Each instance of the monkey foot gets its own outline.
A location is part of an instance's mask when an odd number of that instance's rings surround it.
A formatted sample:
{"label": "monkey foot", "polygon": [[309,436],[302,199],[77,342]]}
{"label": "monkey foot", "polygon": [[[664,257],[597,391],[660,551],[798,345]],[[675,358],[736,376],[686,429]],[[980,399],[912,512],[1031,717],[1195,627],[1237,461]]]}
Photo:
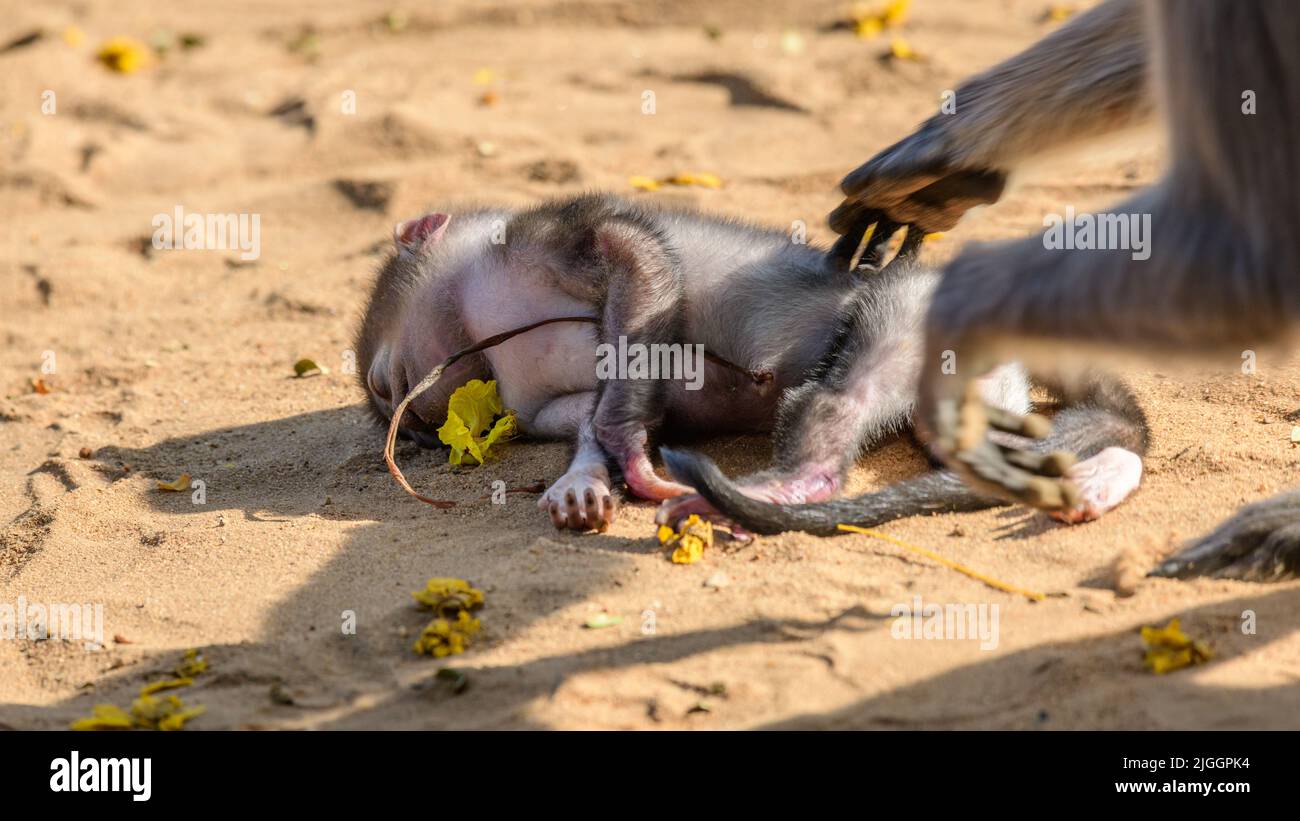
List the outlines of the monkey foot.
{"label": "monkey foot", "polygon": [[1072,466],[1067,472],[1067,477],[1079,489],[1080,501],[1068,509],[1052,511],[1049,515],[1063,522],[1070,524],[1092,521],[1119,504],[1138,487],[1142,473],[1142,460],[1138,455],[1119,447],[1109,447],[1097,454]]}
{"label": "monkey foot", "polygon": [[1245,507],[1210,533],[1186,546],[1177,554],[1162,563],[1148,575],[1177,578],[1207,576],[1254,581],[1273,581],[1300,575],[1300,492],[1290,492]]}
{"label": "monkey foot", "polygon": [[549,488],[538,501],[538,508],[548,512],[557,529],[592,530],[605,531],[612,522],[616,512],[616,506],[609,487],[610,479],[607,471],[602,463],[588,466],[572,468]]}
{"label": "monkey foot", "polygon": [[1019,414],[987,405],[980,396],[978,383],[971,382],[962,400],[940,400],[935,416],[936,444],[951,466],[972,485],[1000,497],[1048,511],[1066,511],[1080,506],[1085,500],[1070,471],[1075,463],[1076,456],[1065,451],[1035,452],[994,441],[989,434],[996,431],[1032,439],[1043,439],[1051,432],[1050,421],[1038,414]]}

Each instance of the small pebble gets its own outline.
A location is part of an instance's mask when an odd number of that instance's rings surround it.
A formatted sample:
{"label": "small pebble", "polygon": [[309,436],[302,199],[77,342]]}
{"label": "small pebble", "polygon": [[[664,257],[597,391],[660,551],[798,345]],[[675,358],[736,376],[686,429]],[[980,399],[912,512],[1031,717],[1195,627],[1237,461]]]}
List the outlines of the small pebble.
{"label": "small pebble", "polygon": [[730,581],[727,575],[721,571],[717,571],[710,576],[703,582],[703,586],[714,589],[720,590],[728,586]]}

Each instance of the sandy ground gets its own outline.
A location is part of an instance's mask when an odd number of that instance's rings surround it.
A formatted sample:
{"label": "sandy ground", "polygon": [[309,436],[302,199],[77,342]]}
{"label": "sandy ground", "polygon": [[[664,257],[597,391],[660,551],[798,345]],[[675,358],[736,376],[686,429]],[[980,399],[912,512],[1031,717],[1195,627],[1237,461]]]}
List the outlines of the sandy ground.
{"label": "sandy ground", "polygon": [[[1298,454],[1288,440],[1300,399],[1296,368],[1263,352],[1252,376],[1234,358],[1186,376],[1151,365],[1128,372],[1152,419],[1155,442],[1138,495],[1098,523],[1066,528],[1020,508],[898,521],[887,532],[1016,584],[1055,594],[1039,604],[1001,592],[863,535],[825,540],[791,533],[675,566],[656,548],[650,505],[630,504],[607,535],[559,535],[524,493],[497,507],[482,498],[498,478],[515,487],[561,474],[568,451],[562,443],[512,443],[496,464],[459,473],[439,454],[404,446],[400,457],[418,488],[461,504],[438,512],[401,495],[383,468],[380,432],[367,421],[345,359],[361,298],[394,222],[449,200],[522,204],[589,188],[629,192],[628,176],[710,171],[727,185],[643,194],[784,227],[801,218],[822,243],[838,177],[920,121],[961,77],[1016,51],[1049,30],[1043,2],[918,0],[903,33],[928,61],[888,65],[876,58],[889,44],[828,28],[847,11],[840,2],[635,3],[603,0],[406,4],[407,24],[394,33],[380,23],[395,2],[165,4],[122,1],[5,3],[5,42],[40,27],[48,36],[0,55],[0,205],[3,209],[3,347],[0,351],[0,602],[102,602],[106,647],[63,641],[0,640],[0,726],[60,729],[101,701],[123,705],[188,647],[202,648],[212,667],[185,696],[209,709],[191,728],[1300,728],[1300,586],[1147,580],[1130,599],[1109,590],[1106,567],[1124,550],[1150,559],[1292,481]],[[1047,169],[925,250],[938,262],[969,241],[1030,233],[1045,212],[1105,206],[1155,178],[1162,156],[1150,137],[1111,158]],[[482,640],[452,662],[471,682],[459,696],[433,675],[442,664],[409,649],[425,620],[407,595],[431,576],[467,577],[487,592]],[[143,251],[153,214],[187,211],[260,213],[262,257],[244,266],[233,251]],[[999,604],[1000,644],[891,639],[889,607],[919,595],[924,601]],[[1176,616],[1217,650],[1213,663],[1159,678],[1142,670],[1137,628]],[[148,41],[160,32],[201,34],[206,42],[132,74],[112,74],[92,59],[99,42],[119,34]],[[912,445],[899,440],[862,459],[853,487],[869,488],[924,468]],[[766,440],[733,436],[701,445],[733,474],[763,465]],[[184,472],[206,483],[206,503],[155,486]],[[295,380],[291,364],[304,355],[332,368],[328,376]],[[625,619],[615,628],[582,628],[599,611]],[[1238,630],[1245,609],[1258,617],[1254,636]],[[342,634],[343,611],[356,612],[357,635]],[[41,113],[44,90],[56,92],[56,113]],[[79,46],[62,40],[69,24],[85,33]],[[655,92],[656,114],[641,113],[645,90]],[[269,113],[295,98],[304,105],[280,117]],[[729,582],[720,590],[702,584],[720,571]],[[343,113],[344,92],[355,92],[355,113]]]}

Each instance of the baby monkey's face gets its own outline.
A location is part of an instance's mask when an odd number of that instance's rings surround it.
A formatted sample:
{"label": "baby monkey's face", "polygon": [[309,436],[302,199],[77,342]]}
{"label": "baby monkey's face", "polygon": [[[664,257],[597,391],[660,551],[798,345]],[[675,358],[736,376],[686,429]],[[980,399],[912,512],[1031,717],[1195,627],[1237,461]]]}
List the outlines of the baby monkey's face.
{"label": "baby monkey's face", "polygon": [[[362,384],[375,415],[387,424],[403,399],[418,383],[451,354],[465,346],[454,304],[440,284],[440,279],[422,268],[435,263],[436,247],[445,234],[450,218],[444,214],[432,214],[399,224],[394,231],[396,250],[382,269],[370,298],[358,338],[357,348]],[[428,448],[440,447],[436,430],[445,422],[447,404],[452,391],[485,372],[484,360],[479,355],[463,358],[446,370],[437,384],[414,399],[405,412],[398,432]]]}

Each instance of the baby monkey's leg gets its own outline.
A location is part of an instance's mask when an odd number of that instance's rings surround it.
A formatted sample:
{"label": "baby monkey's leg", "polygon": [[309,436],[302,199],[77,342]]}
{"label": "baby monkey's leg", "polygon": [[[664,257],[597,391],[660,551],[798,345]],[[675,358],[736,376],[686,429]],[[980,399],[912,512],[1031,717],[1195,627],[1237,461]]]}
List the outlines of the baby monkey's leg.
{"label": "baby monkey's leg", "polygon": [[539,509],[547,511],[556,527],[578,530],[606,530],[616,514],[615,498],[611,491],[611,481],[606,462],[607,455],[596,440],[592,416],[596,398],[595,392],[584,392],[560,397],[541,409],[532,421],[529,432],[536,435],[556,438],[576,436],[576,447],[569,468],[538,500]]}
{"label": "baby monkey's leg", "polygon": [[[607,284],[600,337],[610,351],[653,350],[652,345],[678,343],[682,321],[682,286],[675,258],[658,237],[632,221],[612,219],[596,229],[598,251],[606,266]],[[689,492],[690,488],[657,477],[647,454],[649,427],[661,420],[664,389],[663,380],[618,374],[601,378],[594,418],[595,439],[618,462],[630,491],[644,499],[661,500]]]}

